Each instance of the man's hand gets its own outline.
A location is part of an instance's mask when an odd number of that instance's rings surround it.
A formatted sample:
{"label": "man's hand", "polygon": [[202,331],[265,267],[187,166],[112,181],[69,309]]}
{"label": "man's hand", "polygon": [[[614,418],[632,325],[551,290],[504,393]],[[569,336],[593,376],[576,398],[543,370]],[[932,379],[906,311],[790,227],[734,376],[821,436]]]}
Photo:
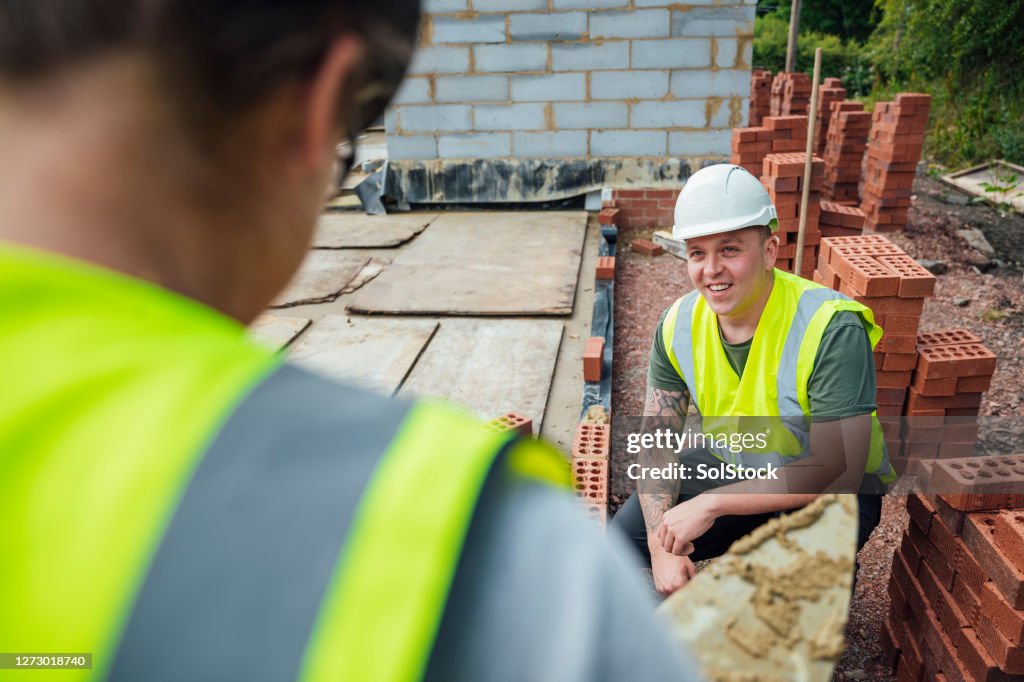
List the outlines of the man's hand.
{"label": "man's hand", "polygon": [[658,538],[664,551],[674,555],[684,555],[692,552],[694,540],[700,537],[710,529],[716,518],[713,508],[713,499],[707,494],[703,494],[681,503],[666,512],[663,516]]}
{"label": "man's hand", "polygon": [[694,565],[688,556],[676,556],[655,547],[651,550],[652,570],[655,586],[658,592],[667,596],[688,583],[696,573]]}

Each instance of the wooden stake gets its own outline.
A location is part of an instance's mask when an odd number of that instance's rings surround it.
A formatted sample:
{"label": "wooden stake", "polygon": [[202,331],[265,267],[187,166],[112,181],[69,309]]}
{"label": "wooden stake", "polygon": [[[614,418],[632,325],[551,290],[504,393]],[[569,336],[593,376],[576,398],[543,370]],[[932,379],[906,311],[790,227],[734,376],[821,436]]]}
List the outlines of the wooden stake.
{"label": "wooden stake", "polygon": [[791,11],[785,68],[786,73],[795,71],[795,64],[797,45],[798,30],[800,18],[800,14],[801,0],[792,0]]}
{"label": "wooden stake", "polygon": [[820,75],[822,56],[822,50],[819,46],[815,51],[814,67],[812,80],[811,99],[808,114],[808,126],[805,162],[800,210],[797,244],[794,272],[798,277],[802,275],[803,255],[810,187],[812,180],[812,164],[818,104],[818,86]]}

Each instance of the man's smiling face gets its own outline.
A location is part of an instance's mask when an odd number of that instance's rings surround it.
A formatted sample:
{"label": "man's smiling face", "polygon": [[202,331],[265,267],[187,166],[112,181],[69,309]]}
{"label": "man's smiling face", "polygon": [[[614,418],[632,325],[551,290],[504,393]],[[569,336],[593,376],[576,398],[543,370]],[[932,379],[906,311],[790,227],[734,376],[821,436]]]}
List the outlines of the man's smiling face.
{"label": "man's smiling face", "polygon": [[764,238],[768,228],[754,227],[745,229],[693,238],[686,241],[687,262],[688,272],[692,282],[714,313],[720,317],[741,317],[760,299],[765,287],[770,284],[777,253],[777,245],[774,238]]}

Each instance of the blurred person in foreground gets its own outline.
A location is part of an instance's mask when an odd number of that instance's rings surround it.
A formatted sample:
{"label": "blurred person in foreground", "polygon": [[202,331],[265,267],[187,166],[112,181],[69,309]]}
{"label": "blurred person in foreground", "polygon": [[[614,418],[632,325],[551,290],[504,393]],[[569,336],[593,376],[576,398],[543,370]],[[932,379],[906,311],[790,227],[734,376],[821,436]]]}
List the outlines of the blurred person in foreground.
{"label": "blurred person in foreground", "polygon": [[245,328],[287,283],[306,254],[340,142],[348,142],[381,113],[403,76],[415,40],[420,10],[415,2],[211,2],[204,0],[1,0],[0,5],[0,372],[0,538],[0,652],[92,652],[93,668],[60,679],[183,680],[558,680],[688,678],[631,567],[609,548],[557,486],[567,477],[564,461],[542,444],[490,431],[441,403],[390,401],[304,372],[247,339]]}

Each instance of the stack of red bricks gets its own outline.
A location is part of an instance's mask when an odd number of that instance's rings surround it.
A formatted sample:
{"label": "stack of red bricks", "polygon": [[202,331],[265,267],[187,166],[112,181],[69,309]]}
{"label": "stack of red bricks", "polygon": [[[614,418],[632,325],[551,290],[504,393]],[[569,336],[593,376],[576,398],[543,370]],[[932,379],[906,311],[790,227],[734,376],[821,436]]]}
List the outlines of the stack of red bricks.
{"label": "stack of red bricks", "polygon": [[956,329],[919,333],[917,340],[918,361],[908,396],[902,433],[903,447],[900,468],[915,474],[918,462],[924,459],[960,457],[974,454],[978,430],[978,416],[983,394],[990,387],[996,364],[996,356],[982,344],[979,338],[967,330]]}
{"label": "stack of red bricks", "polygon": [[766,154],[775,153],[806,151],[807,116],[770,116],[764,118],[760,127],[733,128],[731,163],[742,166],[756,177],[761,177],[763,170],[763,161]]}
{"label": "stack of red bricks", "polygon": [[[776,267],[787,272],[794,272],[797,246],[806,156],[802,153],[779,153],[766,155],[763,162],[762,182],[767,189],[778,214],[779,228],[776,234],[780,243]],[[804,243],[804,250],[801,276],[811,279],[817,259],[817,250],[822,237],[818,225],[820,213],[820,191],[824,167],[823,161],[817,157],[812,157],[812,169]]]}
{"label": "stack of red bricks", "polygon": [[770,70],[754,69],[752,73],[748,121],[748,127],[758,127],[766,116],[770,116],[772,75]]}
{"label": "stack of red bricks", "polygon": [[827,134],[830,126],[832,106],[834,102],[840,102],[846,100],[846,90],[842,87],[841,78],[826,78],[819,88],[817,119],[815,125],[815,154],[823,156],[825,150]]}
{"label": "stack of red bricks", "polygon": [[823,193],[825,198],[833,201],[859,204],[859,188],[863,159],[867,146],[867,140],[871,123],[871,114],[863,110],[863,105],[858,102],[841,101],[832,103],[823,156],[826,165]]}
{"label": "stack of red bricks", "polygon": [[577,497],[584,503],[586,512],[601,524],[605,525],[607,517],[610,440],[610,425],[585,422],[578,425],[572,446],[571,466],[574,480],[574,490]]}
{"label": "stack of red bricks", "polygon": [[801,72],[779,72],[773,79],[771,89],[770,112],[771,116],[808,115],[811,90],[810,76]]}
{"label": "stack of red bricks", "polygon": [[[853,298],[871,309],[876,323],[883,328],[884,333],[875,350],[878,414],[881,418],[902,416],[907,390],[918,362],[917,349],[917,332],[925,298],[934,294],[935,276],[882,235],[822,238],[815,280]],[[900,447],[899,418],[882,422],[890,452],[898,452]]]}
{"label": "stack of red bricks", "polygon": [[899,681],[940,680],[1024,680],[1024,508],[1024,454],[989,457],[972,457],[923,463],[919,481],[927,493],[908,496],[907,508],[911,521],[894,558],[889,586],[890,612],[882,633],[882,643]]}
{"label": "stack of red bricks", "polygon": [[893,102],[877,102],[873,115],[863,182],[861,207],[866,216],[865,231],[870,232],[884,232],[900,230],[906,224],[915,169],[921,157],[931,96],[924,94],[898,94]]}
{"label": "stack of red bricks", "polygon": [[679,189],[623,189],[613,191],[613,203],[618,210],[613,224],[622,229],[672,226],[674,222],[674,209]]}
{"label": "stack of red bricks", "polygon": [[[860,208],[827,201],[820,201],[821,211],[819,221],[819,228],[823,237],[833,237],[856,236],[861,235],[863,231],[864,215]],[[826,161],[826,174],[828,169]]]}

